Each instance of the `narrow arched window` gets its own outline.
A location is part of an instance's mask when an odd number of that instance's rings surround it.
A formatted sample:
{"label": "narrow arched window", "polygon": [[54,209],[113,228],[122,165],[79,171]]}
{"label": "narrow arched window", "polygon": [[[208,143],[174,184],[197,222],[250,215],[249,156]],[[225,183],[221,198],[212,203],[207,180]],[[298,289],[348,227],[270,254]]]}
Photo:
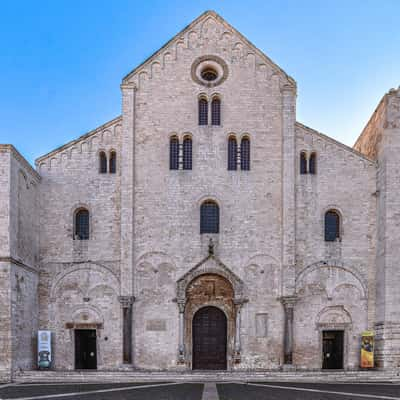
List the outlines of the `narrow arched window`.
{"label": "narrow arched window", "polygon": [[208,101],[204,98],[200,98],[199,101],[198,106],[199,104],[199,125],[207,125],[208,123]]}
{"label": "narrow arched window", "polygon": [[231,135],[228,140],[228,170],[237,170],[237,141],[235,137]]}
{"label": "narrow arched window", "polygon": [[330,210],[325,213],[325,241],[335,241],[340,238],[340,217],[338,212],[334,210]]}
{"label": "narrow arched window", "polygon": [[192,139],[189,137],[185,137],[183,141],[183,169],[186,170],[191,170],[192,168]]}
{"label": "narrow arched window", "polygon": [[300,174],[307,174],[307,157],[305,152],[301,152],[300,155]]}
{"label": "narrow arched window", "polygon": [[79,209],[75,214],[75,234],[74,236],[76,240],[88,240],[89,238],[89,211],[86,209]]}
{"label": "narrow arched window", "polygon": [[110,153],[109,166],[109,173],[116,173],[116,153],[117,152],[113,151]]}
{"label": "narrow arched window", "polygon": [[221,102],[219,98],[215,98],[212,100],[211,107],[211,124],[215,126],[217,126],[221,125]]}
{"label": "narrow arched window", "polygon": [[241,141],[241,146],[240,150],[241,156],[241,169],[244,170],[250,170],[250,141],[248,137],[244,137]]}
{"label": "narrow arched window", "polygon": [[213,201],[208,200],[202,203],[200,213],[200,234],[207,233],[219,233],[219,208],[217,204]]}
{"label": "narrow arched window", "polygon": [[309,173],[312,174],[316,174],[316,153],[312,153],[310,156],[309,161]]}
{"label": "narrow arched window", "polygon": [[173,170],[178,170],[179,168],[179,141],[177,137],[173,135],[170,140],[170,169]]}
{"label": "narrow arched window", "polygon": [[99,172],[102,173],[107,173],[107,157],[105,153],[103,151],[99,153]]}

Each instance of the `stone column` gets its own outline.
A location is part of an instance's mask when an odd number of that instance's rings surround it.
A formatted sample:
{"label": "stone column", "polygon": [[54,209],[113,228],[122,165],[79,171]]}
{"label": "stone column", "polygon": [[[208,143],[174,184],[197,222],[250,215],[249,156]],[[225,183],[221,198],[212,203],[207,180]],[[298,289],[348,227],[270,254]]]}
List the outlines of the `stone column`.
{"label": "stone column", "polygon": [[132,304],[134,300],[133,294],[134,246],[134,195],[135,191],[134,174],[135,132],[135,100],[136,88],[134,84],[128,83],[121,84],[122,96],[122,120],[121,145],[122,151],[120,157],[121,183],[121,206],[120,217],[121,221],[120,270],[121,281],[120,294],[120,300],[122,308],[123,328],[123,364],[133,364],[132,349],[132,325],[133,321],[132,310]]}
{"label": "stone column", "polygon": [[134,301],[134,296],[120,296],[119,299],[122,308],[123,322],[123,329],[122,333],[123,339],[123,364],[132,364],[132,305]]}
{"label": "stone column", "polygon": [[180,364],[184,364],[185,362],[185,353],[184,338],[185,326],[184,315],[185,307],[186,303],[185,300],[178,300],[179,316],[179,337],[178,358],[178,363]]}
{"label": "stone column", "polygon": [[130,83],[125,83],[121,85],[122,95],[122,121],[121,144],[122,151],[120,157],[121,181],[121,245],[120,254],[121,260],[120,264],[121,276],[121,296],[133,296],[133,291],[134,229],[134,196],[135,190],[134,173],[135,151],[135,102],[136,86]]}
{"label": "stone column", "polygon": [[235,330],[235,337],[234,358],[234,362],[236,363],[240,363],[241,359],[241,339],[240,335],[241,325],[241,311],[244,301],[241,299],[235,299],[234,301],[236,313]]}
{"label": "stone column", "polygon": [[293,361],[293,325],[294,307],[296,299],[294,296],[288,296],[286,297],[282,297],[281,300],[284,307],[285,318],[284,335],[284,365],[292,365]]}
{"label": "stone column", "polygon": [[296,177],[296,168],[298,157],[296,149],[295,123],[296,119],[296,87],[294,82],[283,85],[281,89],[282,97],[282,256],[283,278],[283,296],[289,296],[293,295],[295,286],[295,252],[296,246],[295,239],[296,217],[296,193],[295,189]]}

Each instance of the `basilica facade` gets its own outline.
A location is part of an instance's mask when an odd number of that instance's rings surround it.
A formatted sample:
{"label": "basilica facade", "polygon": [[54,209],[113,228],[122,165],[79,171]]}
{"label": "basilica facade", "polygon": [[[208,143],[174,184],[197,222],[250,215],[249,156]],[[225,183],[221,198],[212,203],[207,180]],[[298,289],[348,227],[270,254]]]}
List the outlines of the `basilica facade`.
{"label": "basilica facade", "polygon": [[361,334],[367,330],[374,332],[376,368],[393,369],[400,366],[400,168],[400,90],[391,89],[384,97],[352,148],[296,121],[296,81],[213,11],[206,11],[121,81],[122,114],[90,132],[37,159],[35,169],[10,145],[0,145],[0,373],[10,377],[15,371],[37,369],[37,330],[51,331],[51,368],[57,370],[91,369],[106,370],[202,370],[359,369]]}

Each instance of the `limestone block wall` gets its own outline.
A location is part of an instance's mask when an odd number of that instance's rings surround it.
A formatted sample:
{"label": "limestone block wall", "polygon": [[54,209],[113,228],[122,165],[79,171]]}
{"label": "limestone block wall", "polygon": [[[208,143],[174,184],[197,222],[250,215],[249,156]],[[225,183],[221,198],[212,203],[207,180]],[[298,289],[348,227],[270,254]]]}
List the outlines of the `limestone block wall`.
{"label": "limestone block wall", "polygon": [[[312,368],[321,368],[322,364],[321,351],[322,341],[321,330],[331,328],[345,329],[345,368],[357,368],[359,363],[358,354],[361,331],[374,327],[375,319],[376,186],[376,167],[374,162],[327,137],[297,123],[297,173],[296,177],[297,197],[296,242],[297,246],[296,263],[296,290],[299,300],[295,307],[295,363],[303,367]],[[338,210],[341,218],[341,241],[331,242],[324,242],[324,214],[330,209]],[[300,174],[300,152],[305,152],[309,158],[312,152],[316,154],[316,174]]]}
{"label": "limestone block wall", "polygon": [[37,316],[38,312],[37,301],[38,269],[38,187],[41,178],[12,146],[2,145],[0,151],[0,178],[2,185],[0,197],[1,213],[1,234],[0,271],[1,275],[0,304],[1,321],[0,326],[0,344],[2,356],[0,363],[0,376],[5,373],[9,378],[12,372],[19,368],[32,368],[34,364],[34,340],[37,327]]}
{"label": "limestone block wall", "polygon": [[[277,297],[267,292],[259,282],[264,279],[280,294],[282,178],[282,85],[291,82],[288,77],[225,24],[210,16],[189,28],[180,37],[163,49],[147,64],[137,69],[125,82],[134,82],[137,88],[134,126],[135,144],[134,253],[135,315],[142,320],[135,328],[135,351],[137,367],[157,368],[161,361],[163,366],[170,368],[176,365],[178,337],[178,309],[173,301],[174,295],[173,283],[206,256],[209,236],[200,234],[200,204],[207,199],[214,199],[220,206],[220,234],[213,236],[216,254],[223,263],[243,279],[248,290],[249,302],[244,307],[243,342],[243,368],[278,365],[279,357],[265,352],[265,344],[270,345],[279,353],[282,336],[280,325],[283,311]],[[218,87],[210,88],[200,85],[194,81],[190,69],[197,58],[208,54],[220,57],[227,65],[227,77]],[[169,171],[169,139],[174,133],[182,140],[185,134],[191,135],[193,140],[193,169],[189,171]],[[227,171],[227,144],[230,133],[236,135],[239,141],[246,134],[251,140],[251,171]],[[209,98],[218,93],[222,102],[222,125],[214,126],[198,126],[198,97],[203,95]],[[256,313],[271,313],[269,337],[259,340],[254,336]],[[148,334],[146,320],[164,319],[165,332],[158,334]],[[152,353],[152,348],[160,349],[157,360]],[[158,343],[165,336],[168,341],[161,347]],[[157,282],[159,275],[165,283],[161,286]],[[272,263],[273,274],[267,274]]]}
{"label": "limestone block wall", "polygon": [[38,187],[40,183],[40,179],[38,175],[22,157],[13,150],[11,161],[10,190],[10,256],[33,268],[37,268],[39,260],[39,192]]}
{"label": "limestone block wall", "polygon": [[12,339],[11,328],[11,305],[10,274],[11,267],[9,262],[0,261],[0,353],[3,355],[0,358],[0,382],[8,382],[11,376],[12,358],[12,344],[11,337]]}
{"label": "limestone block wall", "polygon": [[[37,160],[37,165],[42,177],[40,205],[40,248],[41,268],[40,291],[40,328],[51,329],[54,334],[54,368],[74,369],[74,328],[86,326],[97,330],[98,340],[98,368],[116,368],[122,361],[121,328],[120,323],[121,313],[118,297],[120,293],[119,271],[120,257],[120,178],[121,174],[120,117],[108,123],[73,142]],[[88,209],[90,214],[90,240],[74,240],[74,212],[81,207]],[[117,173],[99,173],[99,151],[104,151],[108,158],[112,150],[117,154]]]}
{"label": "limestone block wall", "polygon": [[9,146],[0,145],[0,257],[5,257],[9,256],[10,252],[9,246],[10,244],[9,236],[10,214],[10,160],[11,158]]}
{"label": "limestone block wall", "polygon": [[37,348],[38,312],[39,314],[38,301],[38,286],[39,276],[37,271],[28,270],[18,265],[11,264],[10,278],[11,298],[12,349],[13,357],[13,361],[12,366],[14,371],[20,369],[34,369],[36,366]]}
{"label": "limestone block wall", "polygon": [[398,282],[400,278],[398,266],[399,252],[398,248],[399,224],[398,210],[399,206],[399,186],[398,157],[400,146],[399,136],[400,132],[400,89],[391,89],[382,99],[376,110],[356,143],[355,148],[367,154],[373,154],[377,161],[377,216],[379,223],[377,227],[376,278],[376,319],[375,324],[377,344],[376,351],[377,365],[382,368],[398,368],[400,364],[400,337],[399,333],[400,322]]}

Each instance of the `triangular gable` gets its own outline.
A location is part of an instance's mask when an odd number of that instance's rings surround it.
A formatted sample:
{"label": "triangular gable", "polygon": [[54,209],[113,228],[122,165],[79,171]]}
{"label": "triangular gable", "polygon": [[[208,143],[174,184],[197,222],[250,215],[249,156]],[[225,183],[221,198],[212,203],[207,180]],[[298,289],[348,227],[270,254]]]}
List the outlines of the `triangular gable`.
{"label": "triangular gable", "polygon": [[127,83],[132,82],[135,75],[146,70],[146,68],[154,62],[160,59],[164,53],[171,49],[179,44],[184,45],[188,34],[199,26],[203,27],[207,21],[212,20],[222,25],[226,31],[237,37],[242,44],[249,47],[257,55],[271,68],[277,73],[283,76],[288,82],[290,84],[296,87],[296,81],[290,76],[267,56],[231,25],[227,22],[218,14],[214,11],[209,10],[203,13],[176,35],[157,51],[129,73],[123,78],[123,83]]}

